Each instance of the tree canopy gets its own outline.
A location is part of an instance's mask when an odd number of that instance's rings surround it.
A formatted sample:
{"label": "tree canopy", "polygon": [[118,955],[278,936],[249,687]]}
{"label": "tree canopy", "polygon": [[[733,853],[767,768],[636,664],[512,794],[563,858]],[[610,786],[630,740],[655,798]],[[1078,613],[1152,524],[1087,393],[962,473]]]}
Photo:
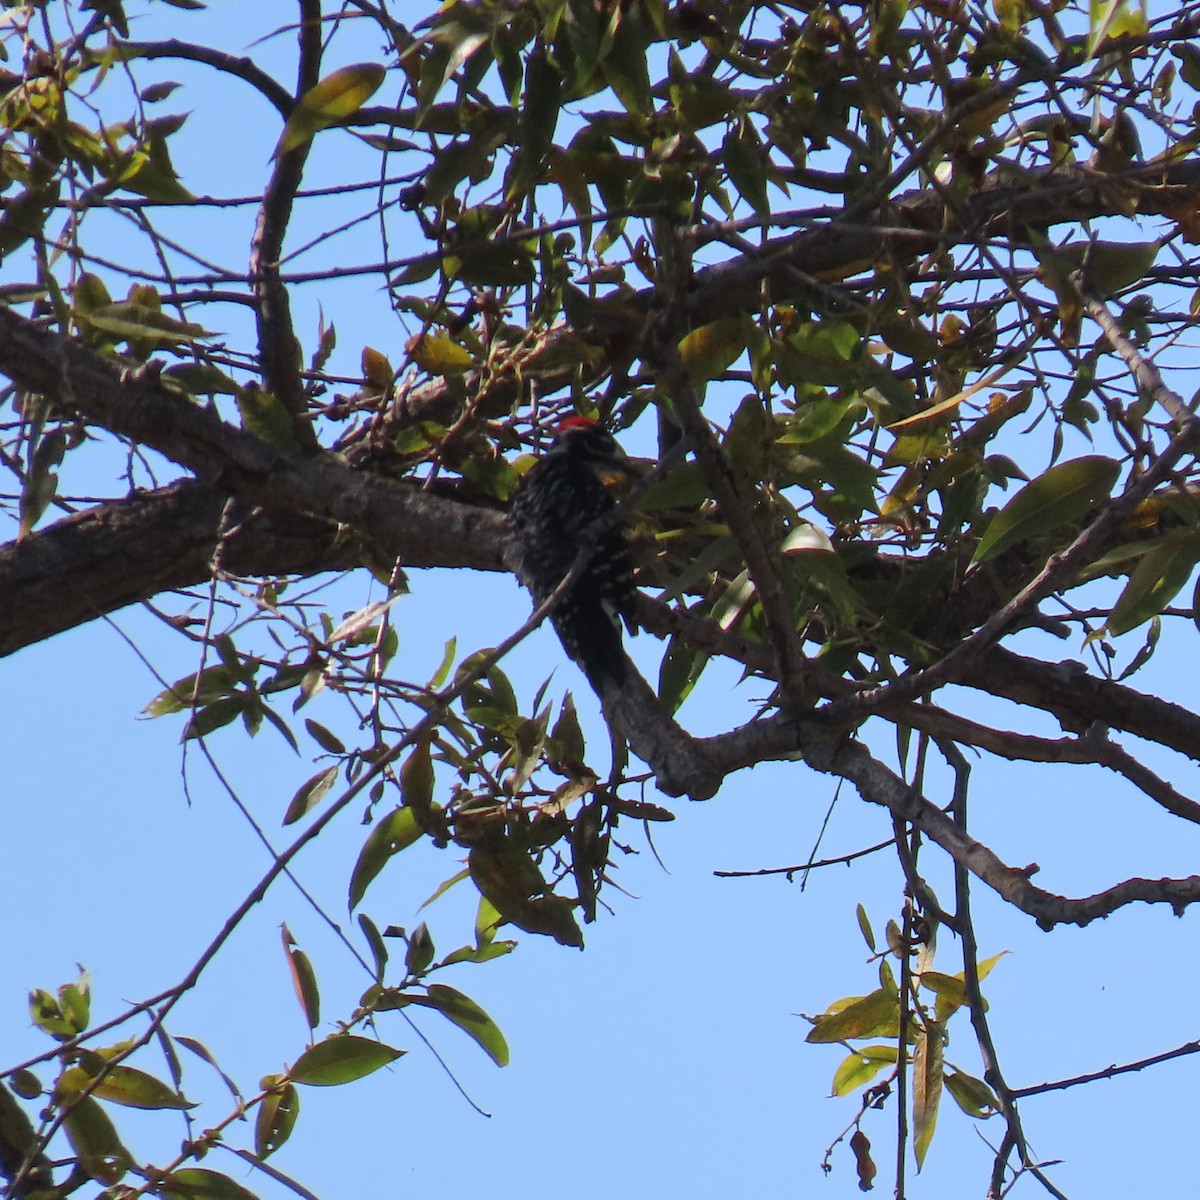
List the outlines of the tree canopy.
{"label": "tree canopy", "polygon": [[[893,837],[828,857],[863,871],[887,855],[907,884],[895,914],[858,914],[872,962],[867,980],[831,980],[807,1040],[843,1047],[833,1091],[860,1100],[829,1161],[858,1187],[926,1161],[940,1109],[956,1104],[995,1146],[987,1194],[1021,1185],[1061,1194],[1021,1127],[1024,1103],[1042,1093],[1152,1067],[1113,1038],[1081,1076],[1014,1083],[990,1026],[986,981],[1001,954],[977,943],[971,905],[1005,904],[1054,937],[1140,903],[1179,915],[1200,898],[1200,874],[1145,879],[1127,858],[1086,895],[1063,887],[1070,863],[1010,861],[1008,839],[977,836],[972,790],[1000,761],[1041,766],[1048,794],[1112,777],[1131,821],[1157,805],[1187,839],[1200,731],[1189,680],[1200,602],[1200,425],[1187,381],[1200,282],[1191,247],[1200,241],[1200,17],[1190,5],[1159,12],[1136,0],[878,0],[870,5],[756,0],[450,0],[409,25],[387,0],[302,1],[252,44],[194,0],[6,0],[0,34],[0,355],[6,543],[0,547],[0,650],[5,656],[139,603],[189,646],[194,669],[148,698],[147,713],[208,753],[226,737],[272,730],[312,763],[268,803],[292,838],[186,974],[112,1021],[92,1022],[86,978],[31,993],[45,1054],[0,1066],[0,1168],[11,1196],[243,1196],[247,1189],[201,1159],[249,1116],[243,1157],[280,1183],[269,1157],[291,1136],[305,1086],[351,1083],[397,1060],[385,1014],[428,1009],[464,1030],[503,1066],[507,1041],[454,971],[508,954],[525,933],[577,948],[606,909],[615,858],[755,764],[786,762],[798,789],[844,782],[840,801],[886,812]],[[631,452],[640,475],[620,505],[637,564],[637,674],[594,702],[553,680],[526,695],[510,679],[546,604],[495,647],[476,643],[469,619],[420,632],[446,650],[432,678],[413,678],[396,627],[408,599],[445,567],[465,592],[479,574],[515,571],[506,509],[561,418],[578,412],[601,420]],[[206,1047],[171,1034],[171,1016],[267,889],[348,809],[370,819],[345,877],[363,993],[352,1010],[321,1016],[320,970],[285,930],[284,947],[312,1040],[226,1111],[192,1119],[181,1151],[144,1161],[125,1145],[125,1109],[187,1109],[182,1057],[214,1058]],[[474,929],[447,953],[424,922],[403,931],[371,916],[370,887],[400,855],[441,854],[447,885],[479,894]],[[689,731],[689,714],[723,659],[742,673],[713,733]],[[899,1130],[896,1163],[876,1162],[871,1139],[889,1118]],[[330,577],[357,589],[351,612],[324,598]],[[1196,1052],[1191,1043],[1159,1047],[1154,1062]]]}

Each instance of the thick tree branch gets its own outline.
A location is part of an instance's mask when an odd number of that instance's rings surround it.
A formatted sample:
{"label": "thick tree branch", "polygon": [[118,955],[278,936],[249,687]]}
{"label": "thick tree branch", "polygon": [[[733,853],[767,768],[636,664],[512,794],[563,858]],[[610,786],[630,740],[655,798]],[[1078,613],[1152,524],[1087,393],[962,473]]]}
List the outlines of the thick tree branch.
{"label": "thick tree branch", "polygon": [[[209,578],[229,493],[190,479],[154,492],[140,493],[72,515],[25,538],[0,547],[0,657],[161,592],[193,586]],[[298,514],[264,509],[238,523],[237,535],[221,542],[222,569],[247,576],[310,575],[353,568],[363,561],[363,542],[337,525]],[[407,495],[400,510],[427,509],[430,518],[408,521],[388,539],[373,546],[377,557],[388,556],[414,566],[500,570],[496,544],[501,532],[498,515],[465,508],[477,519],[474,537],[461,542],[434,536],[452,501],[400,485]]]}
{"label": "thick tree branch", "polygon": [[1084,733],[1092,724],[1118,729],[1159,744],[1200,762],[1200,717],[1185,707],[1136,690],[1128,685],[1094,677],[1077,660],[1049,663],[1026,657],[1002,647],[995,647],[975,663],[970,673],[961,682],[1018,704],[1050,712],[1069,732]]}
{"label": "thick tree branch", "polygon": [[497,568],[501,562],[502,518],[495,510],[452,502],[431,493],[352,470],[331,456],[304,457],[288,453],[222,421],[213,411],[192,405],[149,377],[122,376],[113,365],[78,344],[41,328],[10,310],[0,307],[0,370],[23,389],[44,395],[64,409],[76,411],[95,423],[153,449],[242,500],[273,510],[304,514],[355,527],[384,546],[409,544],[421,556],[435,556],[447,543],[481,547],[493,538]]}

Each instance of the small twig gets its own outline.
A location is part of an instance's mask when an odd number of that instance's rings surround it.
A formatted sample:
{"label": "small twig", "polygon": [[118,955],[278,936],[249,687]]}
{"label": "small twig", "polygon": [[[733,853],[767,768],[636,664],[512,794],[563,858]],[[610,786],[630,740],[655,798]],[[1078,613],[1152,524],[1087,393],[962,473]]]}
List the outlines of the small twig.
{"label": "small twig", "polygon": [[1182,1057],[1200,1052],[1200,1040],[1196,1040],[1167,1051],[1125,1064],[1114,1064],[1104,1069],[1071,1077],[1013,1089],[1011,1093],[1014,1098],[1020,1099],[1114,1078],[1120,1075],[1137,1072]]}
{"label": "small twig", "polygon": [[722,878],[741,878],[784,874],[790,883],[795,874],[834,865],[847,865],[857,859],[879,852],[895,844],[896,839],[892,838],[864,849],[829,859],[809,862],[792,866],[739,871],[729,870],[714,870],[714,876]]}

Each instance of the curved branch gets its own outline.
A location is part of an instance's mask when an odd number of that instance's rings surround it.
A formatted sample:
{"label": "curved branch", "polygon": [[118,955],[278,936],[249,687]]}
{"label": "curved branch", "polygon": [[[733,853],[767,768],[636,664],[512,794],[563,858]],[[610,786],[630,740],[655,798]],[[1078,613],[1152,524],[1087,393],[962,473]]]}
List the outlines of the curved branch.
{"label": "curved branch", "polygon": [[[264,385],[294,418],[293,427],[300,445],[311,452],[317,449],[316,433],[308,417],[308,399],[300,372],[301,355],[292,320],[288,290],[280,275],[283,242],[312,142],[309,137],[300,144],[277,154],[258,215],[252,239],[249,270],[254,292],[259,358]],[[300,49],[296,100],[316,85],[319,78],[321,51],[320,3],[313,0],[300,0],[301,18],[299,25]]]}
{"label": "curved branch", "polygon": [[278,110],[286,121],[296,101],[286,90],[248,57],[237,57],[206,46],[196,45],[175,39],[158,42],[122,42],[116,49],[123,58],[138,57],[148,59],[170,58],[198,62],[240,79],[250,85]]}
{"label": "curved branch", "polygon": [[[864,799],[887,808],[898,817],[917,826],[953,858],[1017,908],[1033,917],[1040,928],[1047,931],[1063,923],[1082,927],[1136,901],[1169,905],[1176,914],[1200,900],[1200,876],[1155,879],[1131,878],[1086,898],[1066,898],[1033,885],[1029,871],[1009,867],[989,848],[969,837],[953,820],[870,754],[860,743],[848,741],[831,751],[826,738],[805,749],[805,756],[812,765],[851,781]],[[803,744],[813,739],[802,735],[798,740]]]}
{"label": "curved branch", "polygon": [[960,683],[1015,702],[1051,713],[1067,731],[1082,733],[1093,724],[1118,729],[1156,743],[1200,761],[1200,717],[1182,706],[1139,691],[1128,685],[1094,677],[1077,661],[1049,663],[1025,657],[1002,647],[996,647],[976,661],[969,676],[963,678]]}

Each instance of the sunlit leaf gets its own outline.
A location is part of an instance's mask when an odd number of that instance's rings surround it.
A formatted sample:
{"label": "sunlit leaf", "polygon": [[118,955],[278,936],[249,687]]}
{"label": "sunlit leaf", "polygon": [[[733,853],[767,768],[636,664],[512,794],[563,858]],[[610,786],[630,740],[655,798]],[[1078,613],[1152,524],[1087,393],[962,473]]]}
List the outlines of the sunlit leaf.
{"label": "sunlit leaf", "polygon": [[693,383],[698,384],[717,378],[743,354],[746,346],[743,326],[740,317],[728,317],[719,319],[690,332],[680,341],[679,350]]}
{"label": "sunlit leaf", "polygon": [[849,1094],[867,1085],[885,1067],[896,1064],[896,1046],[875,1045],[851,1052],[839,1065],[834,1075],[831,1089],[832,1095],[841,1096]]}
{"label": "sunlit leaf", "polygon": [[874,952],[876,945],[874,934],[865,908],[861,903],[856,906],[856,916],[860,930],[869,949]]}
{"label": "sunlit leaf", "polygon": [[927,1020],[926,1025],[918,1033],[914,1049],[912,1068],[913,1092],[914,1152],[918,1170],[922,1167],[934,1133],[943,1086],[943,1038],[942,1027],[937,1021]]}
{"label": "sunlit leaf", "polygon": [[342,68],[330,74],[304,95],[288,119],[273,157],[277,157],[305,144],[319,131],[355,113],[379,88],[386,77],[386,68],[379,64],[361,63]]}
{"label": "sunlit leaf", "polygon": [[1120,472],[1117,461],[1101,456],[1086,456],[1055,465],[1017,492],[987,526],[972,559],[973,564],[985,562],[1009,547],[1027,539],[1073,523],[1107,500]]}
{"label": "sunlit leaf", "polygon": [[1188,531],[1167,539],[1140,557],[1106,622],[1108,633],[1118,636],[1132,630],[1163,611],[1187,582],[1200,558],[1200,533]]}
{"label": "sunlit leaf", "polygon": [[839,1042],[843,1040],[884,1035],[895,1028],[900,1013],[897,992],[881,988],[835,1011],[818,1016],[805,1041],[811,1043]]}
{"label": "sunlit leaf", "polygon": [[448,376],[461,375],[472,368],[474,361],[470,352],[458,343],[443,335],[427,334],[414,339],[408,349],[409,357],[422,369],[434,375]]}

